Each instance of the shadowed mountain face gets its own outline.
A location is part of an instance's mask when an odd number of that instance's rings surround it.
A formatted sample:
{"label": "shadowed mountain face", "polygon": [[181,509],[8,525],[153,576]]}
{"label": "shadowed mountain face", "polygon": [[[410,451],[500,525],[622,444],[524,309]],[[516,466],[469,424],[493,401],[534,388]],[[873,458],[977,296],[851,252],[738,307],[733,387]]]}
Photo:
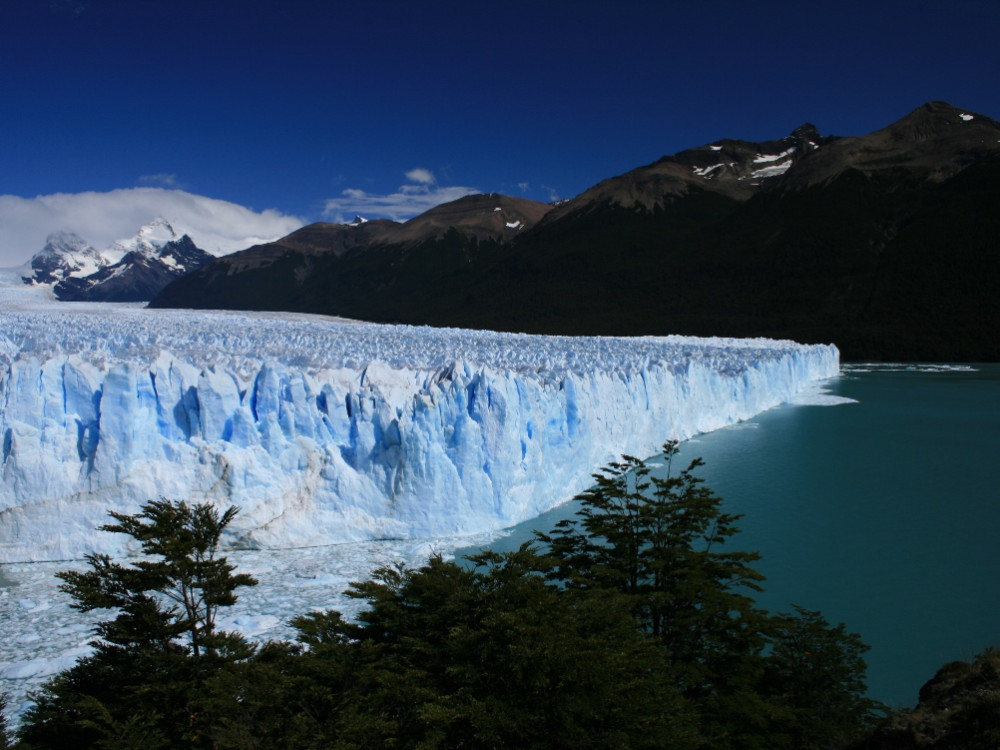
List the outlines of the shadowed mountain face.
{"label": "shadowed mountain face", "polygon": [[1000,361],[1000,211],[1000,125],[989,118],[933,101],[893,124],[863,137],[824,137],[809,123],[782,140],[756,143],[727,139],[688,150],[602,182],[573,199],[554,207],[501,196],[472,196],[436,208],[403,224],[382,221],[348,225],[312,225],[274,243],[222,258],[171,285],[154,300],[154,306],[297,310],[380,321],[561,334],[683,334],[793,338],[805,342],[835,342],[847,358]]}
{"label": "shadowed mountain face", "polygon": [[547,204],[495,194],[469,196],[434,208],[406,222],[356,220],[349,224],[313,223],[280,240],[229,255],[199,270],[190,282],[169,287],[152,302],[153,307],[173,307],[286,310],[327,313],[372,320],[394,320],[409,306],[417,310],[445,291],[455,273],[474,269],[489,254],[512,244],[517,237],[530,231],[552,207]]}

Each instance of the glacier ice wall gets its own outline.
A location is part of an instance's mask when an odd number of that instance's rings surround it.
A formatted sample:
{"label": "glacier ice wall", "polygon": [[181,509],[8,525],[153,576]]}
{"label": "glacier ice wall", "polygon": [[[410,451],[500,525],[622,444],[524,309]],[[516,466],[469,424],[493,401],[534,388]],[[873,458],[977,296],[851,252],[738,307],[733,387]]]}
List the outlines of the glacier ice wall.
{"label": "glacier ice wall", "polygon": [[0,561],[68,559],[93,551],[123,554],[125,539],[95,530],[112,510],[134,513],[144,501],[161,497],[242,507],[228,543],[246,547],[291,547],[368,539],[440,536],[502,528],[533,517],[587,487],[592,471],[623,453],[651,456],[667,438],[683,438],[742,420],[789,399],[810,382],[838,374],[839,356],[836,348],[771,341],[683,338],[567,338],[360,324],[306,316],[147,310],[72,305],[36,310],[0,309]]}

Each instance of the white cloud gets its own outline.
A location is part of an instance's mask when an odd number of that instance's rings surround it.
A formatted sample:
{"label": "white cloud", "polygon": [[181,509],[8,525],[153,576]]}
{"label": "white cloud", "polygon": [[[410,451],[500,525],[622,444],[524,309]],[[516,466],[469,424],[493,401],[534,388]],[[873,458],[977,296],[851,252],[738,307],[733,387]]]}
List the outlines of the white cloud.
{"label": "white cloud", "polygon": [[543,185],[540,187],[548,192],[549,202],[556,202],[560,200],[559,194],[555,189],[547,185]]}
{"label": "white cloud", "polygon": [[436,181],[435,177],[431,171],[423,168],[417,167],[405,173],[405,177],[411,182],[429,185],[435,183]]}
{"label": "white cloud", "polygon": [[438,205],[480,192],[477,188],[458,186],[438,186],[432,172],[423,168],[415,168],[404,173],[409,183],[399,187],[396,192],[388,194],[377,194],[354,188],[342,190],[340,197],[328,199],[325,203],[323,214],[326,218],[336,222],[349,221],[358,215],[368,218],[387,218],[397,221],[403,221],[426,211]]}
{"label": "white cloud", "polygon": [[115,241],[134,235],[139,227],[157,217],[164,217],[180,232],[189,234],[196,245],[217,256],[284,236],[303,225],[302,219],[272,210],[257,212],[237,204],[181,191],[150,187],[143,187],[104,192],[62,193],[26,198],[13,195],[0,195],[0,267],[16,266],[26,262],[43,247],[48,234],[62,230],[74,232],[100,249]]}

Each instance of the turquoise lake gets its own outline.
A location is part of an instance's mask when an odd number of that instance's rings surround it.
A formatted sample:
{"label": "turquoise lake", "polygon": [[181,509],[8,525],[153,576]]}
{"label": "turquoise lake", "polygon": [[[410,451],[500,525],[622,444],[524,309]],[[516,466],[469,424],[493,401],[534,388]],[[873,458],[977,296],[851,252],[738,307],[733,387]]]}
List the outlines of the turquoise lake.
{"label": "turquoise lake", "polygon": [[[745,514],[732,547],[759,551],[763,557],[756,567],[767,576],[760,604],[773,611],[788,610],[790,602],[822,612],[831,623],[843,622],[872,648],[867,654],[869,694],[893,706],[914,706],[920,686],[948,661],[971,658],[988,645],[1000,645],[1000,491],[997,483],[1000,460],[1000,365],[944,366],[912,365],[849,365],[829,385],[828,394],[856,401],[835,406],[789,405],[775,408],[745,423],[694,438],[681,446],[682,463],[700,455],[706,463],[699,473],[732,511]],[[572,502],[518,527],[491,548],[510,549],[575,511]]]}

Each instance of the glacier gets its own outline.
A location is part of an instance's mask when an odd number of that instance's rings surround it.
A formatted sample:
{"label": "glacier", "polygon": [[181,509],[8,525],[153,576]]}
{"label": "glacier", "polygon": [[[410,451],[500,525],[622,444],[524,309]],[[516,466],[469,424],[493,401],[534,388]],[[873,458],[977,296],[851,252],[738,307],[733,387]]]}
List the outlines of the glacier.
{"label": "glacier", "polygon": [[682,439],[745,419],[796,396],[811,383],[837,375],[840,355],[833,345],[806,346],[787,341],[661,337],[549,337],[479,331],[367,324],[306,315],[144,309],[133,305],[32,302],[0,293],[0,563],[77,559],[88,553],[130,554],[126,538],[97,531],[110,510],[133,514],[147,500],[161,498],[241,507],[225,544],[235,549],[277,549],[366,540],[440,537],[498,530],[534,517],[587,487],[595,469],[625,453],[643,457],[654,454],[666,439]]}
{"label": "glacier", "polygon": [[57,302],[47,290],[20,285],[17,274],[0,272],[0,562],[0,689],[9,693],[14,723],[42,681],[91,651],[93,615],[72,610],[54,575],[59,570],[84,568],[80,558],[88,552],[131,553],[119,536],[97,531],[111,510],[129,513],[157,497],[240,506],[227,551],[231,561],[260,580],[219,623],[254,639],[292,638],[289,618],[310,610],[332,608],[354,617],[361,604],[342,593],[350,580],[363,580],[378,563],[422,564],[428,555],[486,543],[498,532],[568,499],[591,482],[591,472],[622,454],[655,455],[665,439],[686,437],[737,422],[782,402],[825,403],[822,382],[839,374],[839,354],[834,346],[803,346],[785,341],[682,338],[565,338],[364,324],[306,315],[145,310],[137,305]]}

